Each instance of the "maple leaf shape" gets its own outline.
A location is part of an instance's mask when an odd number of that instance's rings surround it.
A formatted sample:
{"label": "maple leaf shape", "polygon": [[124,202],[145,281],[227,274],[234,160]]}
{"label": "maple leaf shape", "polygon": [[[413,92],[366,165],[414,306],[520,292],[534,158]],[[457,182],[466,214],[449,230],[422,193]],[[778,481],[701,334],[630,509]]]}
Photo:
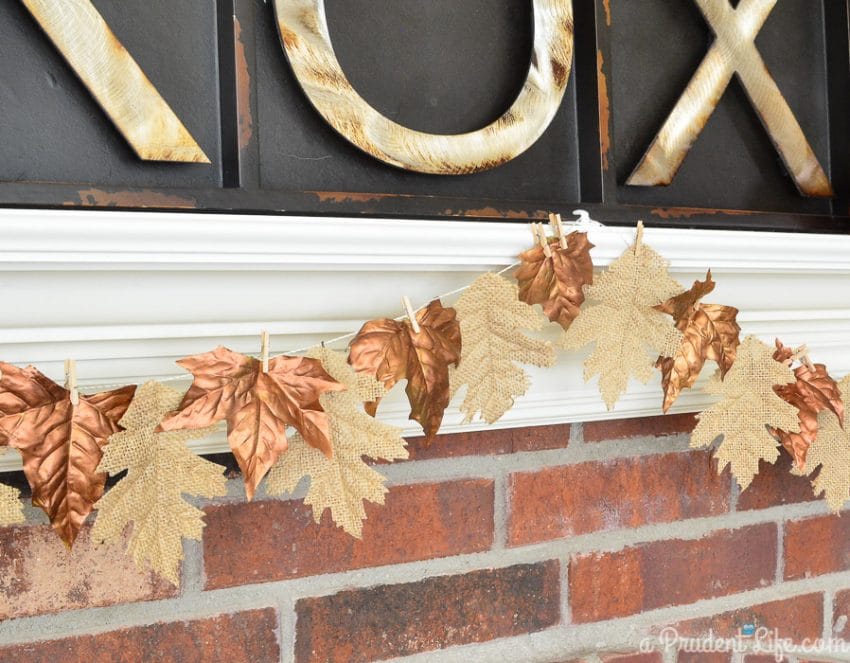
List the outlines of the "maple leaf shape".
{"label": "maple leaf shape", "polygon": [[286,425],[292,425],[306,441],[330,457],[332,453],[327,417],[318,400],[321,393],[345,389],[326,373],[317,360],[303,357],[278,356],[270,359],[268,372],[263,372],[261,361],[218,346],[214,351],[185,358],[176,362],[192,373],[194,380],[177,410],[163,420],[156,432],[204,428],[218,421],[226,420],[230,447],[242,471],[248,500],[252,500],[257,487],[278,456],[287,449]]}
{"label": "maple leaf shape", "polygon": [[[443,307],[439,300],[435,300],[415,315],[421,331],[416,333],[408,320],[380,319],[366,322],[351,343],[349,362],[356,371],[373,375],[388,391],[401,379],[407,379],[406,393],[411,407],[410,419],[418,421],[423,426],[426,446],[433,442],[441,424],[444,412],[450,401],[449,365],[459,362],[461,351],[461,333],[454,309]],[[367,404],[367,411],[374,416],[378,403],[377,399]]]}
{"label": "maple leaf shape", "polygon": [[71,404],[71,393],[42,374],[32,366],[22,369],[0,361],[0,441],[19,450],[23,458],[24,472],[32,490],[32,503],[45,511],[54,529],[70,549],[84,521],[104,491],[106,474],[97,471],[103,448],[112,434],[120,430],[118,422],[130,404],[137,387],[133,386],[94,395],[80,395],[78,405]]}
{"label": "maple leaf shape", "polygon": [[179,585],[178,565],[183,558],[183,538],[201,540],[204,512],[185,501],[182,494],[204,497],[225,496],[226,492],[225,468],[200,458],[186,447],[185,441],[204,436],[214,431],[214,426],[195,431],[154,432],[164,416],[178,406],[183,396],[180,392],[155,382],[148,382],[142,386],[120,423],[126,430],[113,435],[97,470],[114,475],[127,469],[127,475],[105,494],[95,506],[98,516],[92,529],[92,537],[96,542],[122,542],[127,525],[132,524],[127,547],[140,571],[147,565],[175,585]]}
{"label": "maple leaf shape", "polygon": [[535,309],[517,299],[517,286],[491,272],[478,278],[462,295],[455,306],[460,323],[463,345],[459,367],[449,373],[452,396],[465,384],[468,390],[460,409],[465,415],[464,423],[469,423],[479,413],[491,425],[513,406],[515,397],[525,394],[529,387],[529,379],[526,372],[514,362],[544,367],[552,366],[555,361],[555,353],[551,343],[530,338],[519,329],[539,330],[542,326],[542,319]]}
{"label": "maple leaf shape", "polygon": [[304,502],[312,507],[315,522],[319,523],[324,510],[329,509],[334,522],[350,535],[362,538],[362,522],[366,517],[363,500],[383,504],[386,490],[384,476],[364,462],[363,457],[390,461],[409,457],[400,429],[383,423],[362,412],[362,403],[376,400],[384,394],[383,386],[371,376],[355,372],[347,363],[344,355],[322,348],[315,348],[307,353],[320,361],[327,372],[335,379],[347,387],[347,391],[322,394],[320,400],[329,417],[334,453],[333,459],[329,459],[305,443],[300,435],[294,435],[290,441],[290,450],[280,457],[270,472],[267,484],[268,493],[275,495],[292,492],[303,477],[310,476],[310,485]]}
{"label": "maple leaf shape", "polygon": [[711,445],[718,436],[724,436],[714,455],[719,461],[718,472],[729,466],[742,490],[747,488],[758,471],[760,459],[773,464],[779,456],[777,443],[766,427],[771,426],[791,430],[798,429],[797,410],[776,395],[774,385],[794,382],[794,377],[789,367],[774,360],[770,348],[753,336],[749,336],[738,347],[736,360],[722,382],[717,372],[705,388],[706,393],[719,395],[723,399],[697,415],[699,421],[691,436],[691,446],[697,448]]}
{"label": "maple leaf shape", "polygon": [[671,357],[658,357],[656,365],[661,371],[664,395],[663,412],[667,412],[684,388],[692,388],[707,359],[717,363],[723,378],[734,362],[739,341],[740,328],[736,321],[738,309],[729,306],[699,303],[699,299],[714,290],[715,285],[709,270],[705,281],[695,281],[691,289],[669,299],[654,308],[672,316],[676,327],[682,334],[682,340]]}
{"label": "maple leaf shape", "polygon": [[551,257],[546,257],[543,247],[537,246],[520,254],[521,266],[513,273],[519,285],[519,300],[529,305],[542,304],[544,313],[550,321],[559,323],[564,330],[568,329],[573,321],[579,314],[580,307],[586,298],[582,287],[593,282],[593,266],[589,251],[595,246],[589,242],[586,233],[572,232],[567,237],[567,248],[562,250],[558,237],[550,240]]}
{"label": "maple leaf shape", "polygon": [[[850,498],[850,432],[845,429],[841,420],[831,407],[819,411],[817,418],[818,440],[809,450],[807,462],[809,474],[814,475],[820,466],[820,470],[812,484],[816,496],[824,496],[832,512],[838,513]],[[837,386],[841,394],[850,393],[850,376],[845,376]]]}
{"label": "maple leaf shape", "polygon": [[[803,363],[794,370],[796,381],[792,384],[774,386],[774,390],[783,400],[797,408],[800,431],[796,432],[770,427],[770,432],[792,456],[796,471],[804,471],[808,452],[818,437],[818,413],[824,410],[829,410],[837,416],[842,427],[844,423],[844,408],[838,385],[829,375],[825,364],[813,364],[809,366]],[[792,362],[793,350],[785,346],[776,338],[776,350],[773,357],[776,361],[788,364]]]}
{"label": "maple leaf shape", "polygon": [[654,308],[682,290],[681,286],[668,275],[666,261],[652,249],[642,244],[642,226],[639,225],[636,241],[597,279],[597,283],[586,287],[587,300],[582,307],[581,314],[563,335],[560,344],[567,349],[577,350],[592,342],[597,346],[585,362],[584,378],[586,382],[598,373],[600,391],[608,409],[612,409],[622,393],[626,390],[629,378],[633,377],[645,383],[652,377],[656,359],[659,355],[670,356],[681,341],[682,335],[674,326],[671,319]]}

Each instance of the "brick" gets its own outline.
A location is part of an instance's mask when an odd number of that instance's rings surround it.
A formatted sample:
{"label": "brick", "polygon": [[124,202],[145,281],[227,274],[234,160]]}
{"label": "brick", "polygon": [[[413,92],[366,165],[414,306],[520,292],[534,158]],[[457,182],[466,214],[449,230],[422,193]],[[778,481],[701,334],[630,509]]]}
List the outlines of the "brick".
{"label": "brick", "polygon": [[56,663],[60,661],[95,663],[134,663],[140,661],[156,661],[160,663],[230,663],[234,661],[250,661],[254,663],[278,663],[280,659],[278,639],[278,620],[274,609],[243,612],[195,621],[161,623],[91,635],[84,635],[57,640],[24,644],[0,648],[0,661],[26,661],[30,663]]}
{"label": "brick", "polygon": [[327,510],[318,526],[314,523],[312,510],[300,500],[274,500],[222,505],[207,508],[207,525],[204,536],[206,587],[211,589],[414,561],[488,550],[492,546],[494,533],[494,483],[488,480],[463,480],[451,482],[402,486],[392,488],[386,497],[386,506],[367,504],[362,541],[353,538],[334,525]]}
{"label": "brick", "polygon": [[408,655],[458,645],[536,632],[557,624],[560,619],[560,599],[559,562],[554,561],[490,570],[475,571],[462,575],[432,578],[412,583],[346,591],[329,596],[299,600],[296,605],[296,662],[353,663]]}
{"label": "brick", "polygon": [[759,472],[751,484],[739,497],[737,506],[738,510],[748,510],[761,509],[788,504],[808,502],[816,500],[811,484],[810,478],[805,476],[797,476],[790,473],[792,462],[791,456],[782,448],[778,461],[774,464],[767,463],[763,460],[759,462]]}
{"label": "brick", "polygon": [[788,639],[798,643],[806,639],[812,640],[821,637],[823,626],[823,594],[813,593],[756,605],[727,612],[709,617],[684,621],[675,625],[676,632],[682,637],[699,638],[706,636],[710,631],[717,638],[737,638],[745,625],[753,625],[757,628],[764,628],[771,632],[776,631],[781,639]]}
{"label": "brick", "polygon": [[496,429],[474,432],[466,432],[440,435],[430,447],[424,447],[424,436],[408,439],[409,460],[420,460],[478,455],[494,455],[567,448],[570,435],[570,424],[531,427]]}
{"label": "brick", "polygon": [[637,437],[658,437],[691,433],[696,424],[695,413],[669,415],[587,422],[583,424],[583,438],[585,442],[597,442]]}
{"label": "brick", "polygon": [[715,472],[716,464],[707,452],[686,452],[633,458],[623,458],[543,469],[539,471],[512,474],[509,479],[510,506],[508,534],[509,545],[521,545],[597,531],[637,527],[648,524],[721,514],[729,510],[731,480],[728,471],[719,476]]}
{"label": "brick", "polygon": [[850,590],[843,590],[835,594],[833,601],[833,619],[832,632],[834,637],[850,641]]}
{"label": "brick", "polygon": [[574,622],[583,623],[625,616],[667,606],[688,604],[698,600],[727,595],[769,585],[775,578],[777,534],[775,524],[763,524],[732,530],[718,531],[697,540],[676,540],[652,542],[610,553],[591,553],[572,555],[569,570],[570,602]]}
{"label": "brick", "polygon": [[829,573],[838,572],[850,569],[850,517],[828,516],[788,522],[785,527],[785,578],[789,580],[815,576]]}
{"label": "brick", "polygon": [[731,663],[731,653],[717,652],[678,652],[677,663]]}
{"label": "brick", "polygon": [[177,595],[177,590],[150,572],[140,572],[122,546],[96,545],[90,540],[90,526],[83,528],[72,550],[68,551],[51,527],[44,525],[23,525],[0,530],[0,620],[77,609],[159,599]]}
{"label": "brick", "polygon": [[777,659],[776,655],[764,653],[765,654],[748,654],[743,659],[743,663],[788,663],[788,659],[784,657]]}
{"label": "brick", "polygon": [[662,663],[662,655],[658,652],[647,652],[645,653],[619,654],[604,656],[599,656],[602,663]]}

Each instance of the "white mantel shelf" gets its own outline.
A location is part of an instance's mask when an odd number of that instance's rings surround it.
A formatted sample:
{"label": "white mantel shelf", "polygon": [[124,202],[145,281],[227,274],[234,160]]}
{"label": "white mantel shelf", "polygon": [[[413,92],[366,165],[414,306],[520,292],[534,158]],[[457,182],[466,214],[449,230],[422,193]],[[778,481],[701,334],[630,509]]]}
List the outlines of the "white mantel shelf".
{"label": "white mantel shelf", "polygon": [[[407,294],[417,307],[435,296],[467,284],[480,272],[508,267],[532,240],[527,225],[514,223],[222,215],[170,213],[0,209],[0,288],[4,303],[0,334],[0,359],[17,364],[32,363],[52,378],[61,380],[63,359],[76,358],[81,385],[127,384],[178,373],[174,360],[224,344],[237,351],[257,353],[261,329],[272,333],[272,354],[302,347],[355,330],[368,318],[400,315],[400,295]],[[718,286],[706,300],[739,307],[743,333],[757,335],[768,343],[778,336],[787,344],[808,343],[813,359],[827,363],[836,377],[850,371],[850,236],[649,228],[644,240],[670,260],[672,274],[686,287],[710,267]],[[532,371],[533,388],[496,426],[508,427],[660,414],[660,392],[657,378],[645,386],[634,381],[613,412],[606,412],[593,383],[582,383],[581,354],[561,353],[556,368]],[[634,229],[590,229],[595,265],[606,266],[632,241]],[[402,389],[397,388],[378,414],[414,434],[418,430],[407,421]],[[695,411],[708,403],[699,391],[690,391],[677,401],[676,411]],[[460,414],[453,406],[446,414],[443,432],[486,428],[479,425],[460,426]],[[210,453],[227,449],[222,435],[193,443],[197,452]],[[17,454],[0,455],[0,471],[19,469]]]}

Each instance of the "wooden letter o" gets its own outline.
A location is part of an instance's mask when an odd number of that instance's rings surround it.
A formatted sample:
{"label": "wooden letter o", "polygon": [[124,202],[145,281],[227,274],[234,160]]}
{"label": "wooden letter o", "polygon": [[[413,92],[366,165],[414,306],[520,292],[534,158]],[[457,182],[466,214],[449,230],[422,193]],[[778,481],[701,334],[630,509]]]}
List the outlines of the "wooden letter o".
{"label": "wooden letter o", "polygon": [[385,117],[365,101],[351,85],[334,53],[325,15],[324,0],[274,0],[282,44],[299,83],[315,108],[332,127],[354,145],[381,161],[403,169],[433,174],[468,174],[500,166],[521,154],[538,140],[552,121],[562,101],[570,75],[573,47],[572,0],[533,0],[534,24],[533,55],[528,75],[516,100],[504,114],[490,125],[468,133],[449,135],[430,134],[405,127]]}

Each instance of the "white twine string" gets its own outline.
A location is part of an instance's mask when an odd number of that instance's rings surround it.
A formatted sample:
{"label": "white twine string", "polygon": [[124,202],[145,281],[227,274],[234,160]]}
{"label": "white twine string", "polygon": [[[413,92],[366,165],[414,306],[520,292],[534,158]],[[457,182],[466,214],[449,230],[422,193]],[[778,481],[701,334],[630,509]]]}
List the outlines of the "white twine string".
{"label": "white twine string", "polygon": [[[585,210],[574,210],[573,214],[577,215],[579,220],[564,222],[563,226],[571,231],[586,232],[590,230],[612,230],[603,224],[592,219]],[[271,356],[271,358],[296,355],[307,351],[319,344],[324,347],[333,345],[356,336],[357,331],[353,331],[328,340],[313,343],[308,346],[282,352]],[[463,292],[473,285],[471,283],[454,290],[429,298],[426,303],[415,309],[414,313],[426,308],[431,301],[444,299]],[[185,373],[160,376],[153,379],[159,382],[168,382],[192,379],[191,374]],[[110,389],[124,387],[127,383],[96,383],[86,385],[86,389]],[[494,273],[498,275],[502,275],[520,265],[519,260]],[[408,315],[403,315],[393,319],[399,321],[406,319]],[[630,246],[629,242],[625,242],[626,247]],[[260,356],[253,354],[249,354],[248,356]]]}

